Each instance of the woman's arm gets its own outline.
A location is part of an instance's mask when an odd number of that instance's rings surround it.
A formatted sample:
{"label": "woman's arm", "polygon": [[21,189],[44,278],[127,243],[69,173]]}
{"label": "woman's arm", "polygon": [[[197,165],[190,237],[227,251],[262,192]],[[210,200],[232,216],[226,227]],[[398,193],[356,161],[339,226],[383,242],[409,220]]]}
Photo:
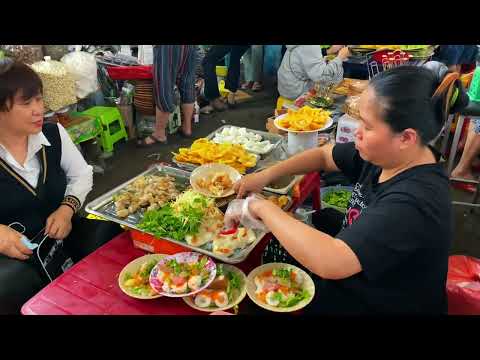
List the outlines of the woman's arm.
{"label": "woman's arm", "polygon": [[349,246],[343,241],[332,237],[307,225],[292,217],[271,202],[264,200],[260,200],[251,202],[249,209],[252,215],[259,217],[288,252],[292,256],[300,263],[320,277],[327,279],[341,279],[349,277],[362,271],[362,267],[358,258]]}
{"label": "woman's arm", "polygon": [[321,52],[321,48],[317,45],[312,45],[308,46],[304,46],[300,57],[307,75],[314,83],[323,79],[328,79],[343,78],[343,63],[342,58],[338,57],[328,63],[324,59]]}
{"label": "woman's arm", "polygon": [[82,155],[73,142],[64,127],[58,124],[62,145],[62,151],[61,166],[67,177],[67,186],[65,194],[65,198],[72,197],[78,199],[80,208],[88,194],[91,190],[93,185],[93,171],[92,166],[88,165]]}

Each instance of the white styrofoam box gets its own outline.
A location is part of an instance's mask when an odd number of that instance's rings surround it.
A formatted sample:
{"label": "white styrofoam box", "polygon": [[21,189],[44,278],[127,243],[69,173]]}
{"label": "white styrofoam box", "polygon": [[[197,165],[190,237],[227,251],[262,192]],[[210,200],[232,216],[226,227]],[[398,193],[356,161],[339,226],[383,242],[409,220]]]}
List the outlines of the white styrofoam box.
{"label": "white styrofoam box", "polygon": [[345,114],[339,118],[337,127],[336,140],[335,138],[336,143],[342,143],[353,142],[355,139],[354,133],[358,126],[358,121],[347,114]]}

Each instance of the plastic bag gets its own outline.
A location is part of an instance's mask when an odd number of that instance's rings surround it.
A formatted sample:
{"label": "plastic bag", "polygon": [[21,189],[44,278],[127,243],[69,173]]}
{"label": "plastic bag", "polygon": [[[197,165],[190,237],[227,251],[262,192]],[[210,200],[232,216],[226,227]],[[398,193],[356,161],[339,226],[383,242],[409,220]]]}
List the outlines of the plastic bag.
{"label": "plastic bag", "polygon": [[67,69],[74,77],[76,86],[76,96],[81,99],[98,90],[97,69],[97,63],[94,55],[86,52],[76,51],[63,56],[60,62],[64,63]]}
{"label": "plastic bag", "polygon": [[30,65],[43,59],[44,53],[43,55],[42,45],[3,45],[1,49],[5,50],[6,55],[15,59],[16,61],[23,62]]}
{"label": "plastic bag", "polygon": [[59,110],[69,105],[75,104],[77,101],[75,90],[75,81],[73,77],[69,72],[64,64],[60,62],[51,60],[47,60],[32,64],[33,70],[38,74],[42,81],[43,85],[43,95],[46,108],[53,111]]}
{"label": "plastic bag", "polygon": [[449,265],[447,279],[448,311],[449,314],[465,315],[480,315],[480,260],[472,257],[455,255],[449,257]]}
{"label": "plastic bag", "polygon": [[237,199],[230,202],[227,209],[225,213],[225,227],[230,228],[234,227],[235,223],[239,222],[243,227],[253,230],[260,230],[265,232],[269,232],[268,228],[266,227],[264,223],[253,216],[249,211],[249,202],[254,201],[262,199],[253,194],[244,199]]}

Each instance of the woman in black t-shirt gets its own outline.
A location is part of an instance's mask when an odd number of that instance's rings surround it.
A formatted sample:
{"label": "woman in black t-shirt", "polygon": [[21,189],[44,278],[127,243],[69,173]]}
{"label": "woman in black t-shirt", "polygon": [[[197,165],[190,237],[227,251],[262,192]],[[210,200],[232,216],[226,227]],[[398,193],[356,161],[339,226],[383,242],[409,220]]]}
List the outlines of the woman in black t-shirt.
{"label": "woman in black t-shirt", "polygon": [[[230,215],[226,222],[237,220],[249,221],[261,220],[296,261],[316,275],[316,297],[307,309],[324,314],[421,313],[445,313],[447,309],[445,287],[448,264],[448,253],[452,237],[452,217],[448,178],[438,162],[438,157],[428,144],[440,131],[443,124],[444,95],[434,95],[440,81],[432,71],[418,67],[402,66],[382,73],[374,78],[360,100],[360,122],[355,143],[328,145],[306,151],[256,174],[247,175],[235,185],[239,198],[250,192],[259,192],[267,184],[284,175],[299,174],[320,170],[328,172],[342,171],[355,186],[340,232],[332,236],[296,220],[268,201],[248,197],[248,213]],[[465,106],[465,97],[461,95],[459,106]]]}

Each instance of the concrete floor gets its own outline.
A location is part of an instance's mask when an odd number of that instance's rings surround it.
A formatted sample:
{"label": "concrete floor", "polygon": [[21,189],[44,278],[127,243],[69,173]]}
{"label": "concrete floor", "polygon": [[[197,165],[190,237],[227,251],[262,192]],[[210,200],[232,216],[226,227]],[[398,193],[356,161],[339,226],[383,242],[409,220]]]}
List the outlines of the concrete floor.
{"label": "concrete floor", "polygon": [[[180,147],[188,147],[194,139],[185,139],[176,134],[169,136],[169,145],[157,145],[153,148],[143,149],[136,148],[134,141],[117,144],[114,156],[106,160],[107,167],[104,174],[94,174],[94,187],[87,199],[88,202],[144,171],[151,164],[157,159],[146,157],[151,154],[159,153],[159,161],[171,162],[172,156],[171,152],[176,150]],[[239,104],[237,108],[226,112],[200,116],[200,122],[194,125],[194,137],[198,138],[206,135],[225,124],[230,124],[260,130],[265,130],[265,121],[271,115],[275,107],[276,97],[273,84],[267,84],[264,91],[260,93],[251,93],[253,98]],[[468,208],[460,206],[454,206],[455,218],[455,237],[451,253],[468,255],[480,258],[480,211],[473,212]],[[452,190],[452,195],[455,200],[464,201],[470,196],[458,190]]]}

